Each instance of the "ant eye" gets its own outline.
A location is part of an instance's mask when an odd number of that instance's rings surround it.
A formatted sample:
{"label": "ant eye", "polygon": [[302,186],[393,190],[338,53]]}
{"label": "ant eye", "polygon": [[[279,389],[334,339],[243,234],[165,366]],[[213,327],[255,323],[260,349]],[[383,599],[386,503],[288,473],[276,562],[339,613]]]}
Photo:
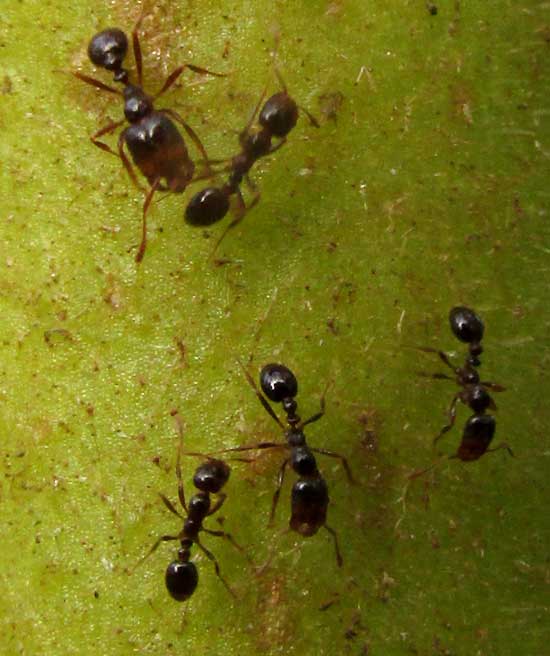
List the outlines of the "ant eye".
{"label": "ant eye", "polygon": [[128,47],[128,43],[126,35],[119,28],[109,28],[95,35],[90,42],[88,48],[88,55],[90,59],[96,66],[104,68],[108,70],[116,70],[120,69],[126,55]]}
{"label": "ant eye", "polygon": [[185,601],[192,595],[196,588],[198,583],[198,572],[193,562],[180,562],[176,560],[169,564],[165,573],[165,581],[166,587],[172,598],[178,601]]}
{"label": "ant eye", "polygon": [[269,364],[264,366],[260,373],[260,384],[263,392],[272,402],[280,402],[286,399],[296,397],[298,390],[298,384],[295,376],[288,368],[280,364]]}
{"label": "ant eye", "polygon": [[229,202],[228,195],[218,188],[207,188],[194,195],[185,209],[185,220],[188,224],[196,226],[208,226],[215,223],[223,218],[229,210]]}
{"label": "ant eye", "polygon": [[451,309],[449,316],[450,326],[454,334],[460,341],[468,343],[478,343],[482,340],[484,332],[484,325],[480,317],[472,310],[466,307],[459,306]]}

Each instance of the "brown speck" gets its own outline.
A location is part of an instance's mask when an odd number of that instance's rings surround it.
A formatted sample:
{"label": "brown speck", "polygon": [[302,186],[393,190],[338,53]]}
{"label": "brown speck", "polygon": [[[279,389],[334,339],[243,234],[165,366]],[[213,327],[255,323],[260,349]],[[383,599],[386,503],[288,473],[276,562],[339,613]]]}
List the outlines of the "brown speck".
{"label": "brown speck", "polygon": [[426,5],[426,7],[430,15],[434,16],[437,15],[438,11],[438,10],[437,6],[433,3],[431,2],[427,2]]}
{"label": "brown speck", "polygon": [[5,75],[3,79],[1,88],[1,92],[3,95],[10,94],[12,93],[13,89],[13,87],[11,79],[8,75]]}
{"label": "brown speck", "polygon": [[336,123],[337,121],[337,116],[341,109],[344,99],[344,95],[338,91],[333,92],[329,92],[322,95],[319,98],[320,111],[327,121],[330,120]]}
{"label": "brown speck", "polygon": [[334,335],[338,335],[339,331],[336,325],[335,320],[334,318],[330,318],[327,322],[327,326],[332,334]]}

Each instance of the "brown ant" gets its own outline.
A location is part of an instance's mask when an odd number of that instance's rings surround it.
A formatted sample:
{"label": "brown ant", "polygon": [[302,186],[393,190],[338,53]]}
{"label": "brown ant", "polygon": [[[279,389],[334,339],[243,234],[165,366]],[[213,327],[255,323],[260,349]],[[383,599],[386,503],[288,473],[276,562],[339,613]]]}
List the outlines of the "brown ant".
{"label": "brown ant", "polygon": [[[257,160],[278,151],[286,142],[286,138],[297,122],[300,108],[305,113],[312,125],[319,127],[318,121],[306,110],[298,106],[294,99],[288,94],[286,86],[279,71],[274,69],[283,90],[269,97],[260,109],[267,90],[263,92],[246,126],[239,136],[241,151],[229,160],[210,160],[207,164],[229,162],[223,170],[230,174],[226,184],[220,187],[207,187],[193,196],[185,209],[185,221],[192,226],[209,226],[221,220],[228,213],[231,195],[236,195],[238,206],[235,218],[228,225],[215,245],[214,252],[229,231],[240,223],[247,212],[259,202],[260,194],[256,186],[249,177],[248,173]],[[243,178],[254,194],[252,201],[246,205],[240,189]],[[252,125],[258,113],[259,127],[252,131]],[[279,139],[276,144],[271,143],[274,138]]]}
{"label": "brown ant", "polygon": [[[158,493],[168,510],[183,520],[183,529],[176,535],[164,535],[158,538],[146,555],[139,561],[138,565],[155,552],[161,543],[169,541],[180,541],[176,559],[169,564],[165,573],[165,585],[170,595],[177,601],[185,601],[192,595],[198,585],[198,571],[194,563],[190,561],[191,548],[194,544],[214,563],[215,573],[231,595],[236,595],[221,574],[218,562],[215,557],[202,543],[199,538],[199,533],[203,532],[213,536],[226,538],[237,550],[243,551],[230,534],[220,530],[207,529],[203,525],[204,519],[216,513],[222,506],[226,499],[226,494],[221,492],[230,477],[230,468],[224,461],[207,456],[205,462],[199,465],[194,473],[193,482],[198,491],[186,503],[181,468],[181,460],[183,440],[183,424],[178,414],[174,412],[179,434],[179,442],[176,469],[176,475],[178,483],[178,497],[186,516],[182,515],[165,495]],[[216,500],[212,505],[211,494],[218,495]]]}
{"label": "brown ant", "polygon": [[508,445],[504,444],[492,449],[488,448],[495,434],[496,422],[492,415],[485,414],[488,409],[497,410],[496,405],[488,391],[501,392],[506,388],[490,381],[481,381],[477,369],[481,364],[479,357],[483,351],[481,343],[484,332],[484,324],[480,317],[471,309],[460,305],[451,309],[449,316],[450,327],[457,339],[468,344],[468,354],[462,367],[455,367],[443,351],[427,347],[419,348],[422,352],[437,353],[439,357],[455,374],[455,378],[441,373],[427,375],[435,379],[454,380],[461,388],[452,399],[448,412],[449,423],[444,426],[434,440],[434,444],[453,427],[456,419],[457,405],[459,401],[468,406],[474,413],[465,424],[461,443],[454,457],[464,461],[473,461],[478,459],[486,452],[505,448],[513,455]]}
{"label": "brown ant", "polygon": [[[353,482],[352,474],[346,459],[339,454],[323,449],[309,447],[303,430],[305,426],[319,420],[325,413],[324,398],[321,398],[321,410],[303,422],[297,413],[297,404],[295,397],[298,391],[297,379],[287,367],[281,364],[267,364],[260,372],[260,383],[262,394],[243,365],[239,363],[249,383],[266,411],[285,433],[286,443],[272,442],[261,442],[253,445],[241,446],[224,450],[223,453],[276,448],[290,449],[290,454],[283,462],[279,471],[277,485],[273,498],[270,516],[269,525],[273,522],[287,466],[290,465],[299,478],[294,484],[291,493],[291,517],[289,523],[290,528],[305,537],[314,536],[322,526],[330,533],[333,539],[338,567],[343,563],[336,532],[326,522],[326,516],[329,503],[328,487],[317,467],[314,452],[340,460],[350,481]],[[269,404],[268,399],[275,403],[281,403],[286,415],[287,429]]]}
{"label": "brown ant", "polygon": [[128,40],[126,34],[118,28],[108,28],[95,35],[88,44],[88,56],[92,63],[113,73],[113,81],[123,85],[123,92],[81,72],[72,72],[76,78],[97,88],[123,97],[125,118],[104,127],[91,136],[92,143],[104,151],[117,156],[116,152],[99,138],[115,131],[125,123],[130,123],[118,136],[118,154],[132,181],[137,188],[144,191],[124,150],[124,144],[128,148],[134,163],[147,180],[150,186],[143,205],[142,238],[135,260],[139,263],[143,258],[146,247],[147,231],[146,216],[154,194],[158,189],[181,194],[193,178],[195,166],[189,156],[185,143],[174,122],[181,125],[200,152],[204,160],[208,160],[204,146],[195,132],[176,111],[169,109],[154,110],[154,101],[167,91],[187,68],[196,73],[220,77],[224,75],[190,64],[185,64],[178,67],[168,76],[160,90],[152,97],[143,90],[142,79],[142,56],[138,33],[144,15],[142,14],[132,32],[133,50],[137,74],[137,84],[130,83],[128,71],[122,66],[128,50]]}

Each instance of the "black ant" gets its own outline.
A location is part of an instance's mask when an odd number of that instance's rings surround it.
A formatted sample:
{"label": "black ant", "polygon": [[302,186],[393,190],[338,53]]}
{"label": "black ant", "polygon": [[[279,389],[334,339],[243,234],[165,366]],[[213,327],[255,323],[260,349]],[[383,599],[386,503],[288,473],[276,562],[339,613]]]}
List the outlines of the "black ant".
{"label": "black ant", "polygon": [[456,393],[451,402],[448,412],[449,423],[444,426],[434,440],[434,444],[453,427],[456,419],[456,409],[459,401],[468,406],[474,413],[465,424],[461,443],[454,457],[464,461],[473,461],[479,459],[485,452],[505,448],[511,453],[510,449],[505,443],[493,449],[488,448],[495,434],[496,422],[492,415],[485,414],[488,409],[497,410],[496,405],[488,391],[499,392],[504,391],[505,387],[489,381],[481,381],[477,369],[481,364],[479,357],[483,351],[481,343],[484,333],[484,324],[480,317],[471,309],[460,305],[451,309],[449,316],[451,330],[460,341],[468,344],[468,354],[462,367],[455,367],[444,352],[429,347],[419,348],[423,352],[437,353],[440,358],[455,374],[454,378],[445,374],[439,373],[428,375],[436,379],[454,380],[462,389]]}
{"label": "black ant", "polygon": [[[170,595],[177,601],[185,601],[192,595],[198,585],[198,572],[194,563],[190,561],[191,547],[195,544],[214,564],[216,574],[231,595],[236,595],[222,576],[216,557],[201,543],[198,533],[203,532],[213,536],[226,538],[238,550],[243,551],[230,534],[220,530],[207,529],[203,525],[204,519],[216,513],[222,506],[226,499],[226,494],[221,492],[230,477],[230,468],[224,461],[207,456],[206,461],[199,465],[194,473],[193,482],[198,491],[186,502],[181,471],[181,462],[183,435],[183,426],[180,416],[175,414],[180,439],[179,443],[177,461],[175,470],[178,483],[178,498],[186,514],[185,518],[166,496],[159,492],[161,499],[168,510],[183,520],[183,529],[176,535],[162,535],[154,544],[146,555],[139,561],[138,565],[155,552],[161,543],[169,541],[180,541],[176,559],[169,564],[165,573],[165,584]],[[218,495],[216,500],[212,505],[211,494]]]}
{"label": "black ant", "polygon": [[204,160],[208,160],[205,149],[198,136],[179,114],[171,109],[154,109],[154,101],[167,91],[187,68],[196,73],[220,77],[224,75],[190,64],[185,64],[176,68],[167,78],[160,90],[153,96],[149,96],[142,88],[142,57],[138,31],[144,17],[143,13],[132,32],[133,50],[137,74],[137,84],[130,83],[128,70],[123,67],[128,48],[128,40],[126,34],[118,28],[108,28],[95,35],[88,44],[88,56],[93,64],[114,73],[113,81],[123,85],[123,92],[96,79],[79,72],[72,72],[78,79],[97,88],[123,97],[125,118],[104,127],[91,136],[91,141],[99,148],[116,156],[116,152],[98,138],[113,132],[125,123],[130,123],[118,136],[118,153],[132,181],[137,188],[144,191],[138,181],[134,170],[124,150],[124,144],[128,148],[134,163],[150,184],[143,206],[142,238],[135,260],[140,263],[145,253],[147,232],[146,217],[154,193],[158,190],[182,193],[194,176],[195,166],[189,156],[185,143],[174,122],[178,122],[199,150]]}
{"label": "black ant", "polygon": [[[263,367],[260,374],[260,385],[265,397],[259,390],[250,375],[241,363],[240,364],[248,381],[264,408],[285,433],[286,443],[270,442],[263,442],[252,445],[235,447],[224,451],[223,453],[276,448],[290,449],[290,456],[284,459],[279,471],[277,487],[273,497],[269,525],[272,524],[284,479],[286,468],[289,463],[299,478],[294,484],[291,493],[291,516],[289,524],[290,528],[306,538],[317,533],[320,527],[324,527],[333,537],[337,562],[340,567],[343,562],[336,532],[325,522],[329,500],[328,487],[317,467],[314,452],[339,459],[344,467],[349,480],[354,481],[347,461],[343,456],[328,450],[308,447],[303,430],[305,426],[319,420],[325,413],[324,398],[321,398],[321,410],[303,422],[297,413],[297,404],[295,397],[298,391],[297,379],[287,367],[281,364],[269,364]],[[277,416],[267,399],[275,403],[281,403],[286,415],[287,429]]]}
{"label": "black ant", "polygon": [[[185,221],[192,226],[209,226],[221,220],[228,213],[231,195],[236,195],[238,206],[235,217],[219,238],[214,249],[218,247],[228,232],[242,221],[246,213],[256,205],[260,197],[259,191],[247,174],[258,159],[274,153],[286,143],[286,138],[297,122],[299,115],[299,108],[296,102],[288,93],[284,82],[279,72],[275,70],[282,89],[269,98],[260,110],[266,91],[263,92],[248,123],[239,136],[241,151],[229,160],[210,160],[207,164],[213,164],[229,161],[228,165],[223,170],[230,173],[227,183],[220,187],[207,187],[193,196],[185,209]],[[246,205],[240,189],[243,178],[254,194],[252,201]],[[314,126],[319,127],[318,121],[306,110],[300,107]],[[254,130],[250,129],[259,111],[259,127]],[[280,140],[275,144],[271,143],[274,138]]]}

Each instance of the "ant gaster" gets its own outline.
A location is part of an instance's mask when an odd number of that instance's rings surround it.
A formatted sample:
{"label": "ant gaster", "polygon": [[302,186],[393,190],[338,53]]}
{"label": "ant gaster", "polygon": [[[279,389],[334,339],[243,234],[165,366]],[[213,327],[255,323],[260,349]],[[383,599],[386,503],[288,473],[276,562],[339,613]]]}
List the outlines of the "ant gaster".
{"label": "ant gaster", "polygon": [[[266,91],[263,92],[248,123],[239,136],[241,151],[230,160],[224,171],[229,172],[229,177],[226,184],[220,187],[207,187],[193,196],[185,211],[185,221],[192,226],[209,226],[221,220],[228,213],[230,197],[236,195],[238,206],[235,219],[229,224],[216,243],[215,250],[230,230],[240,223],[247,212],[255,206],[259,200],[260,195],[255,185],[247,174],[258,159],[274,153],[286,143],[286,138],[297,122],[299,114],[299,107],[293,98],[289,95],[280,73],[276,69],[276,74],[283,90],[278,92],[268,99],[260,110]],[[247,207],[240,189],[243,178],[255,195]],[[308,117],[312,125],[319,127],[317,120],[305,109],[300,108]],[[252,125],[259,111],[259,128],[252,130]],[[215,164],[228,160],[215,160],[207,163]],[[279,140],[276,144],[271,143],[274,138]]]}
{"label": "ant gaster", "polygon": [[454,457],[467,461],[478,460],[485,452],[505,448],[511,453],[507,445],[503,444],[493,449],[488,448],[493,438],[496,425],[494,417],[485,413],[488,409],[496,410],[496,405],[488,391],[499,392],[506,390],[503,386],[489,381],[481,381],[477,368],[481,365],[479,358],[483,351],[481,343],[484,333],[484,324],[480,317],[471,309],[459,305],[451,309],[449,316],[450,327],[454,335],[461,341],[468,344],[468,354],[462,367],[455,367],[444,352],[429,347],[419,348],[425,352],[437,353],[440,358],[454,373],[454,378],[442,373],[433,374],[429,376],[436,379],[455,380],[460,389],[452,399],[448,412],[449,423],[443,427],[434,440],[436,442],[454,426],[458,401],[470,408],[474,413],[465,424],[461,443]]}
{"label": "ant gaster", "polygon": [[131,84],[128,70],[123,67],[128,48],[128,40],[124,32],[117,28],[108,28],[95,35],[88,45],[88,56],[92,63],[113,73],[113,81],[124,86],[122,92],[96,79],[79,72],[72,73],[78,79],[101,90],[122,96],[124,101],[124,119],[105,126],[92,135],[91,140],[97,147],[116,156],[116,152],[99,138],[113,132],[127,121],[130,125],[122,130],[118,138],[118,154],[135,186],[143,191],[137,179],[136,174],[124,150],[124,144],[128,148],[134,163],[150,184],[143,206],[142,239],[135,258],[138,263],[142,260],[146,248],[147,230],[146,217],[153,195],[158,189],[178,193],[183,192],[193,177],[195,166],[189,156],[185,143],[174,122],[181,125],[207,162],[207,154],[198,136],[178,113],[170,109],[154,109],[154,101],[171,87],[185,70],[221,77],[222,75],[191,64],[185,64],[176,68],[167,78],[160,90],[152,97],[142,89],[142,57],[138,31],[143,17],[143,13],[132,32],[133,49],[137,75],[137,84]]}
{"label": "ant gaster", "polygon": [[[165,495],[158,493],[168,510],[183,520],[183,529],[176,535],[164,535],[158,538],[147,554],[138,562],[142,562],[147,558],[165,541],[180,541],[176,559],[169,564],[165,573],[165,582],[167,590],[175,601],[185,601],[192,595],[198,585],[198,572],[194,563],[190,560],[193,543],[214,563],[215,572],[230,594],[234,596],[233,591],[222,576],[216,558],[202,543],[199,538],[200,532],[227,539],[238,551],[243,550],[226,531],[206,529],[203,525],[204,520],[218,511],[226,500],[226,494],[221,491],[229,479],[231,469],[223,460],[207,457],[206,461],[199,465],[194,473],[193,482],[198,491],[186,502],[181,471],[181,464],[183,429],[181,418],[176,413],[176,420],[180,438],[177,457],[176,474],[178,485],[178,497],[186,516],[182,515]],[[212,503],[211,495],[216,495],[217,499]]]}
{"label": "ant gaster", "polygon": [[[324,527],[333,537],[338,566],[343,565],[336,532],[326,522],[326,516],[329,503],[329,497],[327,484],[318,469],[314,452],[339,459],[344,467],[349,479],[354,481],[346,458],[336,453],[323,449],[309,447],[303,430],[305,426],[319,420],[324,414],[324,397],[321,401],[321,410],[303,422],[298,414],[296,398],[298,390],[297,380],[292,371],[282,364],[269,364],[263,367],[260,374],[260,383],[262,394],[245,368],[241,365],[246,377],[264,408],[285,433],[286,443],[272,442],[263,442],[252,445],[236,447],[225,451],[232,452],[277,448],[290,449],[290,454],[283,462],[279,470],[277,487],[273,497],[269,523],[273,521],[283,482],[286,469],[289,464],[299,478],[292,487],[290,528],[305,537],[309,537],[317,533],[320,527]],[[276,414],[268,401],[281,404],[286,415],[287,429]]]}

